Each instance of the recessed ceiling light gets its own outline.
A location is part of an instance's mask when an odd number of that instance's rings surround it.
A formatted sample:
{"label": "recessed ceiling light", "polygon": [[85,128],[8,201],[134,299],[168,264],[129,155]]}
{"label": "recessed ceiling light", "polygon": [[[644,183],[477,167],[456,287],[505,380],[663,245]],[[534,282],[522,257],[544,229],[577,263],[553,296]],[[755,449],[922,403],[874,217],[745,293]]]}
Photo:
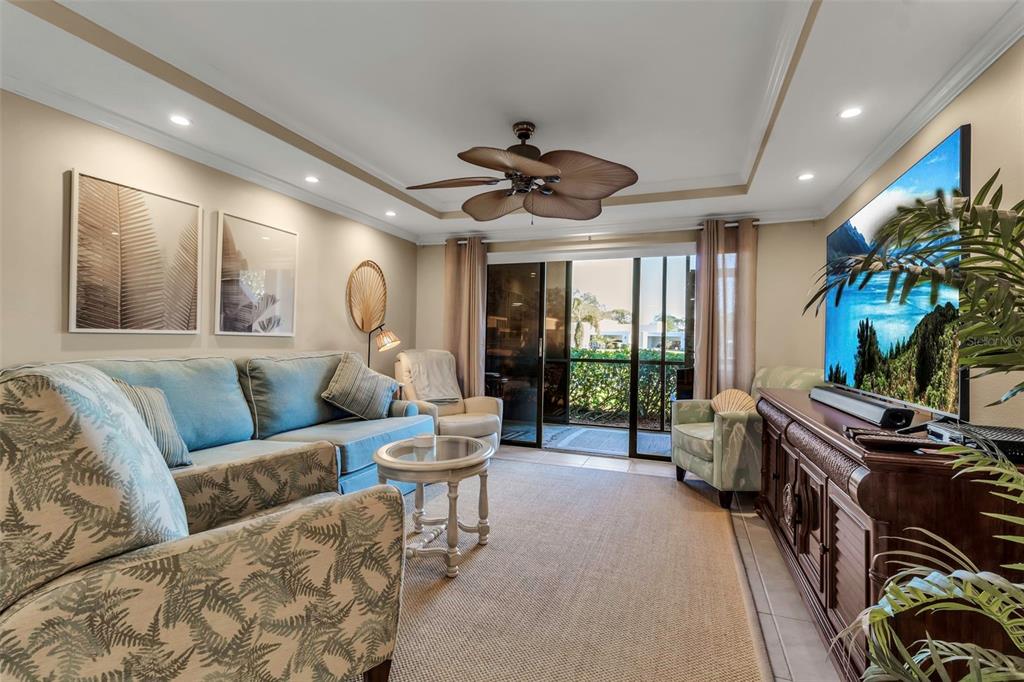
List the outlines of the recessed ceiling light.
{"label": "recessed ceiling light", "polygon": [[806,172],[799,175],[797,179],[801,181],[807,181],[811,180],[816,176],[810,172]]}
{"label": "recessed ceiling light", "polygon": [[191,125],[191,120],[183,115],[177,114],[172,114],[169,118],[171,122],[179,126],[187,127]]}
{"label": "recessed ceiling light", "polygon": [[853,118],[859,116],[862,112],[862,107],[851,107],[843,110],[839,113],[839,117],[845,119]]}
{"label": "recessed ceiling light", "polygon": [[262,240],[269,240],[272,239],[268,236],[261,236]]}
{"label": "recessed ceiling light", "polygon": [[319,178],[315,176],[311,175],[309,175],[305,177],[305,181],[308,183],[315,184],[319,182]]}
{"label": "recessed ceiling light", "polygon": [[396,217],[397,213],[393,210],[389,210],[384,213],[388,217]]}

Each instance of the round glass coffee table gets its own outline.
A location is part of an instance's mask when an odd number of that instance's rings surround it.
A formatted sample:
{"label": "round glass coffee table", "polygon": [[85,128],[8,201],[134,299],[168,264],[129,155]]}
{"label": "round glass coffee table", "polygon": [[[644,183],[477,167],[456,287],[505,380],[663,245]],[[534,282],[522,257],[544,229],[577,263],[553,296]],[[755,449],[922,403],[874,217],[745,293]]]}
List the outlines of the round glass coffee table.
{"label": "round glass coffee table", "polygon": [[[415,483],[413,522],[414,533],[424,533],[424,526],[432,527],[421,539],[406,548],[406,557],[441,555],[446,557],[447,577],[458,576],[462,555],[458,547],[459,531],[477,534],[479,545],[487,545],[489,533],[487,483],[488,468],[494,449],[490,444],[475,438],[442,435],[407,439],[383,446],[373,456],[378,468],[379,481],[383,484],[388,480]],[[458,482],[473,476],[479,476],[478,522],[475,526],[458,521]],[[424,488],[426,484],[444,482],[448,485],[448,517],[427,517],[424,513]],[[447,533],[447,547],[427,547],[443,533]]]}

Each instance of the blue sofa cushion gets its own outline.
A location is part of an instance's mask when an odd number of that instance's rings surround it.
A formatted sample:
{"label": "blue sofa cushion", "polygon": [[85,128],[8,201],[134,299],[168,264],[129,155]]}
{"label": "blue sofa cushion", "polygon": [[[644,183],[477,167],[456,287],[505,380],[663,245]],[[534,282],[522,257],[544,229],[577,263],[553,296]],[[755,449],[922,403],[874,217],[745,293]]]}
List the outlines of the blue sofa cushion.
{"label": "blue sofa cushion", "polygon": [[323,400],[320,395],[327,389],[341,359],[348,352],[322,352],[288,355],[254,357],[237,360],[239,380],[250,407],[255,428],[255,438],[262,439],[284,432],[350,417],[348,412]]}
{"label": "blue sofa cushion", "polygon": [[434,434],[433,419],[427,414],[406,417],[395,417],[376,420],[339,420],[274,435],[269,439],[276,441],[294,441],[309,442],[323,440],[333,443],[338,447],[340,459],[339,472],[344,473],[354,472],[373,464],[373,455],[376,450],[389,443],[419,435]]}
{"label": "blue sofa cushion", "polygon": [[107,375],[133,385],[154,387],[163,390],[180,435],[190,451],[251,439],[253,432],[253,425],[248,406],[242,393],[234,363],[228,358],[195,358],[144,360],[91,360],[84,363],[103,371]]}

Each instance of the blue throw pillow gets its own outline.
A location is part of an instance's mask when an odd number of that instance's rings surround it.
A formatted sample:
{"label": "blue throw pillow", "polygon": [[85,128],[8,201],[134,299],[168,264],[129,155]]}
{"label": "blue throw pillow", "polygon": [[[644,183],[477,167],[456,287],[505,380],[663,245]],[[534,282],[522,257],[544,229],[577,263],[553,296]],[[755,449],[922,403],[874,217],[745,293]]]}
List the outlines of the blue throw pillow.
{"label": "blue throw pillow", "polygon": [[324,400],[351,413],[366,419],[380,419],[388,416],[390,405],[399,386],[399,382],[392,378],[369,369],[356,354],[348,354],[342,358],[328,387],[321,395]]}

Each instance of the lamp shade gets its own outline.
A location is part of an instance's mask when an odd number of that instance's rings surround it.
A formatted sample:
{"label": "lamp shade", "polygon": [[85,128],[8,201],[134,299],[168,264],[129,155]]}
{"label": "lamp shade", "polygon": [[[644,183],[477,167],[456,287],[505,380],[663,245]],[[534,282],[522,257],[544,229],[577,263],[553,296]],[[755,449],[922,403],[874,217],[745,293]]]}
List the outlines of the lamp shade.
{"label": "lamp shade", "polygon": [[401,341],[394,332],[382,328],[379,332],[376,338],[376,346],[379,352],[389,350],[400,345]]}

